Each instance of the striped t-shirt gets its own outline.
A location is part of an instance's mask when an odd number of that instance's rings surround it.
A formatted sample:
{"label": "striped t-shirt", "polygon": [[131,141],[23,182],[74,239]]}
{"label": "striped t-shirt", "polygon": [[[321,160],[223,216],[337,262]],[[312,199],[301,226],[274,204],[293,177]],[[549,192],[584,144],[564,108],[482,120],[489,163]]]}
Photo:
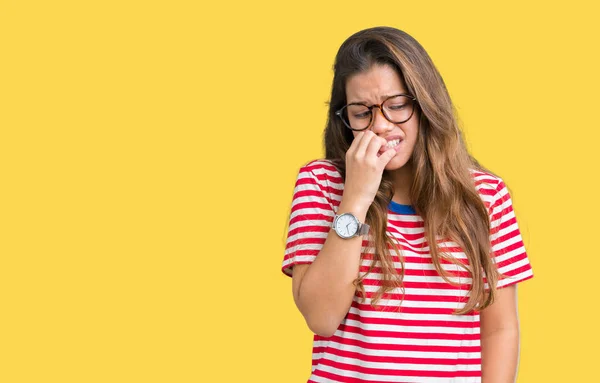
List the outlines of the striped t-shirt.
{"label": "striped t-shirt", "polygon": [[[471,281],[468,272],[442,259],[442,267],[452,273],[451,280],[458,282],[461,286],[453,286],[442,279],[434,268],[425,238],[423,221],[410,205],[402,205],[392,201],[388,208],[387,232],[399,242],[405,264],[404,291],[395,289],[383,296],[375,310],[370,304],[370,297],[378,290],[381,277],[376,266],[363,282],[367,299],[363,303],[356,292],[350,309],[332,337],[314,336],[312,356],[312,371],[308,382],[361,382],[481,382],[480,316],[476,311],[463,315],[452,314],[456,309],[464,307]],[[291,277],[293,265],[312,263],[325,242],[342,196],[344,186],[341,176],[332,163],[326,160],[314,160],[301,168],[295,185],[282,272]],[[531,278],[533,274],[522,240],[508,191],[502,179],[485,172],[471,170],[476,187],[489,212],[491,224],[490,237],[494,259],[501,273],[509,277],[498,282],[497,288],[504,287]],[[438,238],[438,248],[465,262],[466,256],[456,243]],[[368,248],[368,239],[363,239],[362,258],[359,274],[364,275],[372,262],[373,248]],[[396,268],[401,267],[396,253],[392,250]],[[400,311],[398,306],[404,297]]]}

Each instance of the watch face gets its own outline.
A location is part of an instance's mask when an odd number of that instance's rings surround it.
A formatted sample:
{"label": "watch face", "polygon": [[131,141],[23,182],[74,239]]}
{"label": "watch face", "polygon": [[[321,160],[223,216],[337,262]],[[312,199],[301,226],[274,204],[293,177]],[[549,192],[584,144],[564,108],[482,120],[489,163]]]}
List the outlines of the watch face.
{"label": "watch face", "polygon": [[340,236],[345,238],[349,238],[353,236],[357,233],[358,229],[358,222],[356,218],[350,214],[347,213],[340,215],[337,219],[335,223],[335,230]]}

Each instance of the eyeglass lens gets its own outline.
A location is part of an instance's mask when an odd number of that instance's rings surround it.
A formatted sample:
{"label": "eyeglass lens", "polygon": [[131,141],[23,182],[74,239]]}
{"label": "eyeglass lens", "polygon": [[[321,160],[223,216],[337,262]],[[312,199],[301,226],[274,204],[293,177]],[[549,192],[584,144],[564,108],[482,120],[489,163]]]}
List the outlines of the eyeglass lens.
{"label": "eyeglass lens", "polygon": [[[382,105],[382,110],[385,117],[392,123],[402,123],[408,120],[412,114],[414,101],[409,97],[401,95],[386,99]],[[340,116],[345,124],[350,128],[356,130],[366,129],[370,125],[373,114],[373,106],[370,110],[366,105],[358,104],[351,104],[344,107]]]}

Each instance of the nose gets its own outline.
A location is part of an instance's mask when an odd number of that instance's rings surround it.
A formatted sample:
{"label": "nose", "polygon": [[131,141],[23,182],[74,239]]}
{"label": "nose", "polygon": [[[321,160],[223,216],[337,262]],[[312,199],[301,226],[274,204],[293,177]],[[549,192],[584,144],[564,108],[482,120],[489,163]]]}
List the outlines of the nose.
{"label": "nose", "polygon": [[394,124],[387,120],[384,115],[380,107],[374,107],[372,111],[373,115],[373,120],[371,125],[371,129],[374,133],[379,134],[392,130],[394,126]]}

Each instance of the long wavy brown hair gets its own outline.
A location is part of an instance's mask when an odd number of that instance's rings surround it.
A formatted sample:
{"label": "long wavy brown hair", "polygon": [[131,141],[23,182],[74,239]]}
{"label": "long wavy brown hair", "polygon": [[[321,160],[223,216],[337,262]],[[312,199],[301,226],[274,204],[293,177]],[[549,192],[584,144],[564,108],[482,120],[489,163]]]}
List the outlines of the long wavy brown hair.
{"label": "long wavy brown hair", "polygon": [[[459,126],[456,112],[443,80],[431,59],[420,43],[403,31],[389,27],[377,27],[360,31],[351,36],[341,46],[335,58],[333,84],[324,139],[326,158],[336,166],[345,182],[345,155],[353,139],[352,133],[335,114],[346,102],[345,84],[350,76],[366,71],[376,64],[389,65],[395,69],[406,85],[410,94],[416,97],[420,114],[418,138],[410,160],[414,173],[410,196],[415,211],[423,218],[425,235],[436,270],[446,282],[456,285],[441,264],[442,258],[469,272],[472,278],[468,301],[456,314],[462,314],[487,307],[494,301],[496,294],[496,283],[501,276],[491,258],[490,227],[488,211],[476,189],[470,169],[491,172],[482,166],[468,153]],[[369,245],[374,249],[373,261],[368,271],[354,281],[364,300],[363,281],[378,262],[382,273],[381,287],[373,296],[370,304],[375,305],[387,293],[396,288],[401,288],[404,275],[404,262],[399,246],[387,229],[387,210],[394,193],[389,171],[384,171],[381,184],[374,200],[367,213],[366,222],[370,225],[372,241]],[[439,238],[452,240],[461,247],[470,262],[466,265],[438,248]],[[401,264],[400,273],[396,270],[391,252],[392,248],[396,250]],[[491,291],[485,292],[484,275]]]}

